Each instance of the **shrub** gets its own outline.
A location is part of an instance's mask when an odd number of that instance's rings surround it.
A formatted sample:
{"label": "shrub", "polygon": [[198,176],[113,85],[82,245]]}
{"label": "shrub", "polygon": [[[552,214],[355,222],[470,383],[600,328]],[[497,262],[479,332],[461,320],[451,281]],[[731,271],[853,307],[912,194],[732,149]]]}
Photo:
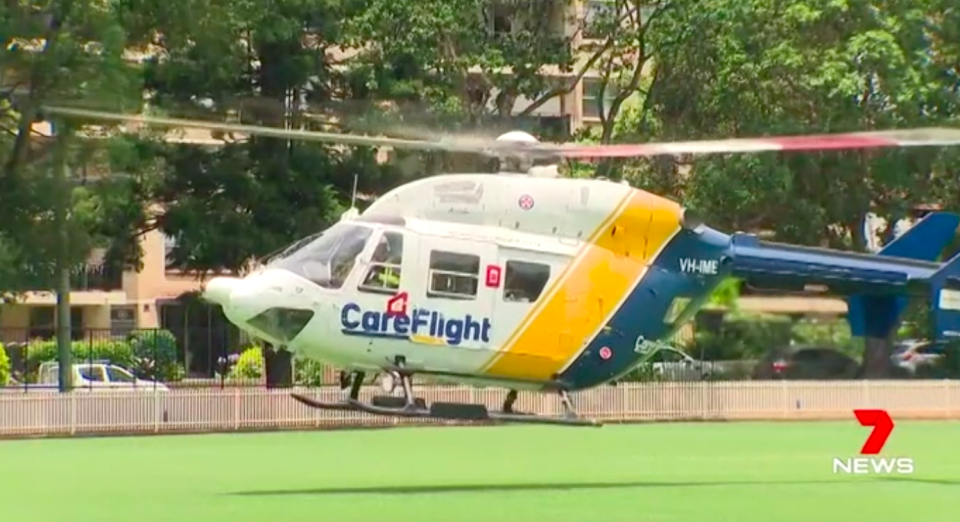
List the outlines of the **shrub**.
{"label": "shrub", "polygon": [[842,320],[818,321],[813,319],[802,319],[793,325],[791,337],[793,341],[799,344],[811,345],[834,348],[843,353],[858,358],[861,351],[853,339],[848,321]]}
{"label": "shrub", "polygon": [[229,377],[233,379],[259,379],[264,375],[265,367],[265,363],[262,350],[259,346],[252,346],[243,351],[240,355],[236,363],[229,371]]}
{"label": "shrub", "polygon": [[316,360],[300,356],[295,356],[293,365],[294,367],[294,383],[298,386],[312,386],[316,387],[324,385],[324,376],[325,364]]}
{"label": "shrub", "polygon": [[[71,342],[71,355],[74,361],[78,362],[103,360],[121,366],[128,368],[132,367],[134,359],[132,350],[129,344],[120,340],[102,340],[90,341],[85,340]],[[27,347],[24,355],[28,380],[35,379],[37,370],[42,362],[56,362],[58,358],[58,352],[56,340],[52,339],[46,340],[37,339],[30,342]]]}
{"label": "shrub", "polygon": [[3,343],[0,343],[0,386],[5,386],[10,383],[11,369],[11,363]]}
{"label": "shrub", "polygon": [[168,330],[158,329],[160,330],[141,330],[135,331],[128,335],[127,340],[132,352],[134,365],[131,369],[141,378],[165,381],[176,381],[181,380],[186,372],[177,360],[177,344],[175,336]]}
{"label": "shrub", "polygon": [[791,336],[791,319],[785,316],[767,314],[733,313],[725,317],[718,331],[698,330],[687,353],[705,360],[723,360],[756,359],[769,350],[789,343]]}

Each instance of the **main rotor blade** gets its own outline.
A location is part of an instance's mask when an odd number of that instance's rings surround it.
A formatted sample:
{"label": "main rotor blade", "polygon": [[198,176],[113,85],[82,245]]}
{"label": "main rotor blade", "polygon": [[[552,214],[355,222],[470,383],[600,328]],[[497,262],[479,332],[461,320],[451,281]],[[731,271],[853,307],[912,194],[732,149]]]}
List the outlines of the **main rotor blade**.
{"label": "main rotor blade", "polygon": [[43,108],[45,113],[69,117],[132,123],[165,127],[202,129],[296,140],[301,140],[352,145],[382,147],[386,146],[398,148],[425,150],[441,150],[451,152],[478,153],[489,153],[494,146],[491,141],[466,138],[442,139],[433,141],[402,139],[351,134],[288,129],[264,126],[224,123],[199,120],[195,120],[120,113],[63,107],[47,106]]}
{"label": "main rotor blade", "polygon": [[516,155],[551,158],[592,158],[641,157],[684,154],[751,153],[770,151],[810,151],[871,149],[880,148],[960,145],[960,129],[938,127],[850,133],[824,134],[652,143],[599,145],[499,142],[487,139],[462,136],[432,140],[402,139],[364,135],[285,129],[270,127],[140,115],[61,107],[44,107],[46,113],[64,116],[169,127],[202,129],[271,137],[353,145],[484,154],[489,156]]}
{"label": "main rotor blade", "polygon": [[[568,158],[637,157],[684,154],[749,153],[769,151],[808,151],[870,149],[877,148],[960,145],[960,129],[932,127],[923,128],[836,134],[807,135],[696,141],[601,145],[557,145],[552,147],[551,154]],[[551,148],[545,145],[543,149]]]}

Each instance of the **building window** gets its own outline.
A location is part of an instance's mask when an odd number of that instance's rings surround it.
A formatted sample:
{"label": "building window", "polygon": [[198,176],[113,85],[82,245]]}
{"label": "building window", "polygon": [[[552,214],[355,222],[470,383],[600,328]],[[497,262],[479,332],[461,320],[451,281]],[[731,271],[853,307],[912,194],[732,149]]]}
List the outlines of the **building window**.
{"label": "building window", "polygon": [[615,0],[587,0],[584,5],[584,14],[582,35],[584,39],[596,39],[602,37],[603,33],[602,29],[605,25],[610,23],[610,17],[614,16],[615,4]]}
{"label": "building window", "polygon": [[361,291],[392,294],[400,287],[403,246],[403,235],[395,232],[385,232],[381,237],[372,257],[368,270],[358,287]]}
{"label": "building window", "polygon": [[[582,35],[584,39],[602,39],[606,37],[605,30],[613,21],[613,17],[623,18],[616,12],[617,0],[587,0],[584,5],[584,11]],[[650,17],[659,7],[658,5],[645,5],[640,8],[640,24],[645,24]],[[631,9],[633,8],[621,4],[621,9]],[[631,20],[625,20],[625,24],[632,24]],[[625,13],[630,11],[621,11]]]}
{"label": "building window", "polygon": [[534,302],[539,298],[550,276],[550,268],[547,264],[519,261],[506,261],[503,299],[509,302]]}
{"label": "building window", "polygon": [[165,270],[170,270],[174,265],[174,261],[173,252],[177,245],[177,239],[175,236],[164,234],[164,251],[165,261],[164,266]]}
{"label": "building window", "polygon": [[137,315],[137,305],[129,305],[127,306],[114,306],[110,308],[110,322],[111,336],[116,337],[123,337],[127,335],[131,332],[136,329]]}
{"label": "building window", "polygon": [[[582,113],[584,118],[593,119],[599,119],[600,116],[598,103],[598,99],[601,93],[601,80],[596,78],[584,78],[583,83]],[[606,92],[603,94],[604,102],[604,111],[609,115],[610,105],[616,96],[616,90],[611,88],[608,81]]]}
{"label": "building window", "polygon": [[516,15],[516,8],[505,2],[493,2],[485,9],[484,16],[488,34],[493,37],[509,34],[514,30]]}
{"label": "building window", "polygon": [[431,251],[430,260],[429,279],[430,283],[427,295],[431,297],[438,297],[456,299],[475,299],[478,288],[480,261],[479,256],[468,254],[440,251]]}

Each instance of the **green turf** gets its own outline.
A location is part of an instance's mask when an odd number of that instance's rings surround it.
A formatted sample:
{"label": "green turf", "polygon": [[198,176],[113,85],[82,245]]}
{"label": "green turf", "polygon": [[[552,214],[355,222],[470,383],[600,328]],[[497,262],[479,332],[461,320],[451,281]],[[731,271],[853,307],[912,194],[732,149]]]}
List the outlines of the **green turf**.
{"label": "green turf", "polygon": [[917,474],[899,479],[832,475],[831,457],[855,455],[869,430],[849,423],[658,424],[587,429],[550,427],[416,428],[394,430],[213,435],[137,438],[0,441],[0,520],[14,522],[151,522],[492,521],[501,522],[544,521],[610,522],[621,521],[789,522],[866,521],[957,521],[960,513],[960,423],[900,422],[884,453],[915,458]]}

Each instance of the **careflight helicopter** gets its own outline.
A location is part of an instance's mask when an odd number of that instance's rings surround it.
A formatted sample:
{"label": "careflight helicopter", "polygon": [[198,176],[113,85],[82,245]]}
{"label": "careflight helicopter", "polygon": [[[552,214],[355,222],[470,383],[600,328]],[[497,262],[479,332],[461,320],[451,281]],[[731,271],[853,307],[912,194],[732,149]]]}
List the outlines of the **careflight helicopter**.
{"label": "careflight helicopter", "polygon": [[[727,234],[709,227],[677,202],[611,180],[559,178],[556,163],[561,158],[641,157],[658,155],[861,149],[960,144],[960,129],[936,128],[806,136],[616,145],[545,144],[524,133],[512,132],[493,140],[404,140],[48,107],[44,111],[64,117],[213,130],[350,144],[470,152],[498,157],[514,166],[499,173],[449,174],[419,179],[386,192],[362,213],[352,211],[328,229],[295,242],[243,278],[215,277],[206,283],[203,297],[220,304],[229,320],[253,335],[298,354],[346,368],[350,377],[342,383],[348,394],[342,402],[324,403],[300,394],[293,398],[314,408],[360,411],[378,415],[581,425],[600,425],[577,414],[568,394],[614,381],[639,364],[658,341],[670,336],[699,310],[715,287],[727,277],[743,277],[770,287],[796,288],[813,283],[847,299],[853,335],[884,338],[897,326],[908,295],[929,295],[937,337],[960,337],[960,255],[940,264],[935,261],[956,232],[960,215],[933,212],[874,255],[767,242],[747,233]],[[417,374],[470,385],[503,387],[507,393],[500,411],[476,404],[426,402],[414,395],[411,377]],[[518,389],[558,393],[565,414],[558,417],[544,417],[513,411]],[[390,392],[399,384],[403,394],[377,396],[369,403],[359,400],[360,387],[367,373],[380,373]]]}

